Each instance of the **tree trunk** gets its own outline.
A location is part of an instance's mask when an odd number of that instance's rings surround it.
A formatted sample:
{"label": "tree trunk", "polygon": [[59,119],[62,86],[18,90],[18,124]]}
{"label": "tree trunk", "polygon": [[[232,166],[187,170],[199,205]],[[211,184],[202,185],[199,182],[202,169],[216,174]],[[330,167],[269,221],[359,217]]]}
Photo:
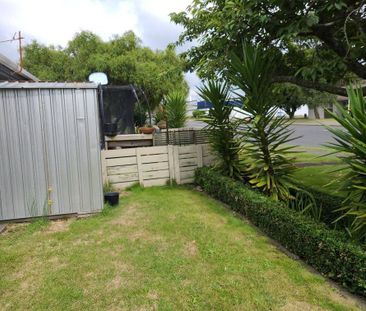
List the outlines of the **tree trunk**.
{"label": "tree trunk", "polygon": [[296,108],[294,111],[293,109],[289,111],[291,112],[288,113],[290,119],[293,119],[296,111]]}
{"label": "tree trunk", "polygon": [[318,107],[316,106],[314,106],[313,110],[314,108],[314,114],[316,119],[320,119],[319,110],[318,112]]}

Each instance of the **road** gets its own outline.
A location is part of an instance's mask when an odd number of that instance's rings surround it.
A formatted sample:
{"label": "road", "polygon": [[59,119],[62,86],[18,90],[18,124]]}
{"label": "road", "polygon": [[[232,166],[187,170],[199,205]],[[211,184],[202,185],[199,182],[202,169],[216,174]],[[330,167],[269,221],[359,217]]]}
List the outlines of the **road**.
{"label": "road", "polygon": [[[320,147],[326,143],[333,142],[332,134],[324,127],[320,125],[309,125],[295,124],[289,127],[294,130],[294,137],[301,136],[301,137],[293,141],[293,144],[299,145],[307,147]],[[198,121],[191,121],[191,120],[187,122],[187,127],[202,128],[205,126],[205,123]]]}

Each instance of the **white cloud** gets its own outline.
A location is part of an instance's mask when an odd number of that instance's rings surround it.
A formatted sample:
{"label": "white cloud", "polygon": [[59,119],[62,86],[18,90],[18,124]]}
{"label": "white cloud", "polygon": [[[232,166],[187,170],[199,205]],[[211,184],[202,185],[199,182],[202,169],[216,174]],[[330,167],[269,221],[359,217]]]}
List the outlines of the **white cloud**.
{"label": "white cloud", "polygon": [[123,1],[117,2],[113,5],[107,5],[107,2],[102,1],[84,0],[66,0],[60,1],[38,0],[30,1],[25,0],[21,1],[0,0],[1,16],[1,23],[7,27],[10,31],[9,35],[13,32],[21,29],[26,37],[32,37],[45,44],[66,45],[75,33],[84,30],[89,30],[95,32],[104,39],[109,39],[113,33],[122,33],[132,28],[139,36],[135,7],[132,1]]}
{"label": "white cloud", "polygon": [[[110,39],[113,34],[121,34],[131,29],[142,39],[144,44],[154,49],[164,49],[166,45],[177,40],[182,28],[170,22],[170,13],[184,10],[191,2],[191,0],[87,0],[64,0],[60,1],[48,0],[0,0],[0,40],[11,38],[16,31],[21,30],[25,38],[25,43],[29,43],[34,39],[44,44],[49,44],[65,46],[74,35],[82,30],[89,30],[97,34],[104,40]],[[18,55],[16,42],[0,44],[0,53],[5,53],[9,58],[17,59]],[[192,89],[197,81],[195,75],[187,74],[187,79]]]}

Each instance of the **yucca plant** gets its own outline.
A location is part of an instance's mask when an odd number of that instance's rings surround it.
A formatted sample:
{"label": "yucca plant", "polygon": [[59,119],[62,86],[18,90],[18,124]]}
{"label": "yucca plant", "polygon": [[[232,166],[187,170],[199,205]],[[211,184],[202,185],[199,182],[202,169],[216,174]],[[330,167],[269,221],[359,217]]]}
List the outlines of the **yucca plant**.
{"label": "yucca plant", "polygon": [[249,43],[244,43],[242,49],[242,53],[239,55],[232,53],[230,59],[228,66],[228,76],[233,85],[237,86],[240,90],[237,95],[241,98],[244,110],[253,116],[252,122],[243,124],[244,129],[243,142],[244,144],[242,153],[244,174],[251,185],[256,188],[275,199],[288,200],[290,197],[289,186],[292,184],[290,176],[295,167],[293,163],[294,158],[290,157],[293,147],[285,145],[295,139],[292,137],[293,132],[288,128],[290,124],[284,117],[280,118],[276,118],[276,108],[273,108],[272,97],[272,76],[276,67],[275,59],[270,56],[261,46],[255,46]]}
{"label": "yucca plant", "polygon": [[349,87],[347,90],[349,101],[349,111],[343,108],[340,104],[336,103],[338,114],[328,111],[342,126],[342,128],[331,127],[327,126],[327,128],[335,137],[336,142],[327,144],[326,146],[332,148],[335,153],[343,153],[342,160],[345,165],[343,169],[347,170],[347,173],[340,178],[340,190],[347,194],[343,204],[344,217],[348,216],[354,219],[349,230],[354,236],[366,240],[366,102],[361,88],[355,88]]}
{"label": "yucca plant", "polygon": [[187,110],[186,97],[184,92],[178,91],[173,91],[166,96],[164,100],[164,107],[166,110],[168,124],[169,128],[177,128],[184,127],[187,119]]}
{"label": "yucca plant", "polygon": [[214,81],[209,81],[198,89],[198,93],[201,98],[211,103],[212,107],[207,116],[202,117],[202,120],[208,124],[206,128],[213,151],[215,152],[218,158],[219,162],[217,166],[223,174],[233,178],[239,179],[241,176],[240,172],[239,159],[240,144],[238,139],[235,136],[238,126],[238,122],[230,120],[230,115],[234,107],[227,104],[230,99],[230,88],[228,84]]}

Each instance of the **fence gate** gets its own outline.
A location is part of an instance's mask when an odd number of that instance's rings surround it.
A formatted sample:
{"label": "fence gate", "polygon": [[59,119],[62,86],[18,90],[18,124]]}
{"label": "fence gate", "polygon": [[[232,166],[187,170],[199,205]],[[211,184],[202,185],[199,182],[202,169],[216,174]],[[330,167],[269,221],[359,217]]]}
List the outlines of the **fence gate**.
{"label": "fence gate", "polygon": [[9,220],[48,215],[58,215],[78,213],[88,213],[100,210],[103,204],[98,121],[97,86],[91,83],[8,83],[0,83],[0,220]]}

